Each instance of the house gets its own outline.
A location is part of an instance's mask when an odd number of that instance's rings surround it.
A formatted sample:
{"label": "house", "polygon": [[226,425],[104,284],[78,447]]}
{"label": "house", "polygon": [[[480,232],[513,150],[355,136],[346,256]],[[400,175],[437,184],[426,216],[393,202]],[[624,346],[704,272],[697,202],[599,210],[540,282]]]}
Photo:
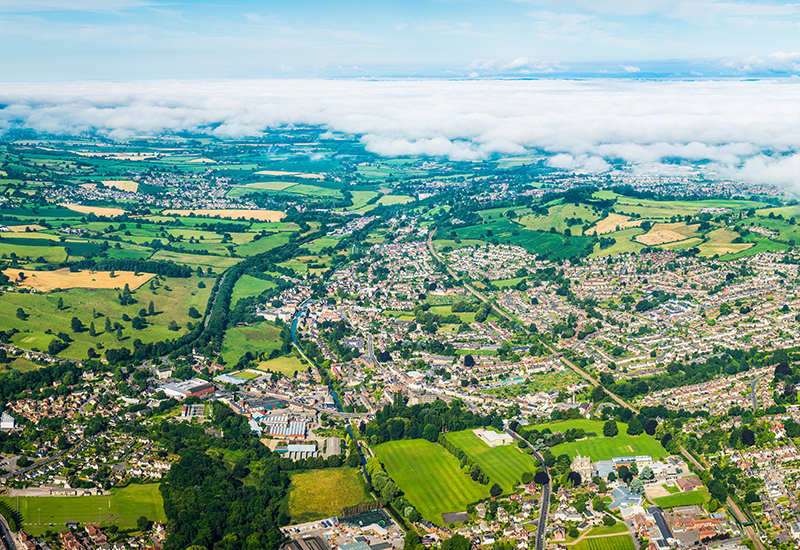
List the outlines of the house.
{"label": "house", "polygon": [[15,419],[10,415],[4,412],[0,418],[0,431],[10,431],[14,430],[15,426]]}
{"label": "house", "polygon": [[679,478],[674,482],[682,492],[687,492],[692,491],[698,488],[703,486],[702,480],[696,476],[689,476],[691,477]]}

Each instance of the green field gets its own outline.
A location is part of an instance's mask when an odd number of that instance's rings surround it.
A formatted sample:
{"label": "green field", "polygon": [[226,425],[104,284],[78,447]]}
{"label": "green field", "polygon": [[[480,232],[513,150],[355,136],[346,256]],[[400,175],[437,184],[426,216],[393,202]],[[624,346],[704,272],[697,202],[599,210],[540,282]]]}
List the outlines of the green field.
{"label": "green field", "polygon": [[332,469],[311,470],[292,474],[289,492],[289,509],[292,523],[301,523],[341,515],[342,508],[358,504],[372,499],[366,490],[364,481],[359,470],[352,468],[336,468]]}
{"label": "green field", "polygon": [[470,458],[476,462],[492,481],[498,483],[506,493],[511,492],[520,481],[522,474],[526,472],[535,473],[537,463],[535,459],[519,450],[515,444],[506,445],[492,448],[478,438],[471,429],[446,434],[447,439],[465,452]]}
{"label": "green field", "polygon": [[678,506],[698,505],[703,505],[710,501],[711,497],[708,491],[704,486],[696,490],[673,494],[667,496],[654,499],[655,504],[664,508],[672,508]]}
{"label": "green field", "polygon": [[286,357],[278,357],[278,358],[262,362],[257,367],[259,370],[270,371],[282,374],[289,377],[293,376],[295,371],[301,371],[308,368],[309,365],[306,363],[293,352],[293,355]]}
{"label": "green field", "polygon": [[667,455],[666,451],[654,437],[644,434],[637,436],[626,435],[627,424],[617,422],[619,433],[616,437],[608,438],[603,436],[603,422],[590,420],[570,420],[563,422],[531,426],[530,428],[541,431],[546,426],[554,432],[575,428],[582,428],[588,433],[594,432],[598,435],[582,441],[561,444],[551,448],[551,452],[556,455],[565,454],[574,457],[579,453],[583,456],[590,456],[593,461],[606,460],[619,456],[650,455],[655,459]]}
{"label": "green field", "polygon": [[406,497],[417,509],[424,518],[441,525],[442,521],[441,513],[464,511],[467,505],[489,497],[489,486],[478,484],[461,471],[459,461],[439,445],[425,440],[404,440],[385,443],[374,448],[377,457],[384,465],[389,475],[405,493]]}
{"label": "green field", "polygon": [[[24,518],[25,531],[34,535],[40,535],[49,530],[56,531],[63,530],[66,521],[78,521],[83,525],[90,522],[96,524],[100,518],[103,525],[116,525],[122,528],[135,528],[137,519],[143,515],[152,521],[166,521],[161,494],[158,489],[158,484],[133,485],[117,490],[110,496],[50,497],[19,497],[19,510]],[[3,499],[13,507],[17,506],[17,499]],[[37,522],[41,516],[41,523]]]}
{"label": "green field", "polygon": [[602,535],[614,534],[621,533],[627,533],[628,529],[626,525],[622,522],[618,522],[611,526],[607,526],[603,525],[592,528],[592,529],[586,533],[591,536]]}
{"label": "green field", "polygon": [[235,284],[230,304],[235,305],[240,299],[252,296],[256,296],[267,290],[276,287],[274,282],[261,279],[247,275],[243,275]]}
{"label": "green field", "polygon": [[[88,348],[101,343],[106,347],[131,347],[135,338],[147,343],[176,337],[188,332],[186,326],[188,322],[197,322],[188,315],[189,307],[195,307],[201,314],[205,309],[213,283],[211,279],[205,279],[206,288],[198,288],[199,277],[184,278],[167,278],[153,291],[145,284],[133,293],[136,304],[122,306],[117,298],[119,291],[109,289],[71,289],[60,292],[27,294],[19,293],[4,293],[0,298],[0,331],[15,328],[21,331],[12,338],[13,343],[25,349],[37,348],[46,352],[49,343],[59,331],[68,334],[74,341],[58,355],[69,358],[84,359]],[[148,325],[140,330],[132,329],[131,323],[122,319],[123,313],[134,319],[141,308],[147,309],[151,300],[154,305],[155,315],[145,317]],[[123,325],[123,342],[117,342],[115,334],[104,332],[105,317],[91,318],[93,310]],[[93,321],[98,335],[91,337],[88,330],[76,333],[71,330],[71,317],[78,317],[87,329]],[[16,317],[16,310],[21,307],[28,316],[23,322]],[[169,323],[174,320],[179,326],[179,331],[168,330]],[[63,298],[64,308],[58,311],[57,306],[59,298]],[[47,329],[54,334],[46,334]]]}
{"label": "green field", "polygon": [[596,538],[585,538],[570,547],[573,550],[634,550],[636,548],[630,535],[625,534],[617,536]]}
{"label": "green field", "polygon": [[223,359],[226,363],[236,363],[245,353],[249,351],[255,354],[280,348],[281,344],[279,337],[281,329],[269,322],[264,321],[252,326],[230,328],[226,331],[222,349]]}
{"label": "green field", "polygon": [[521,246],[531,253],[539,254],[551,259],[559,259],[579,256],[590,240],[586,237],[566,237],[562,234],[528,230],[518,223],[503,218],[480,225],[465,227],[456,230],[457,236],[462,239],[478,240],[484,242],[490,242],[496,239],[500,243]]}

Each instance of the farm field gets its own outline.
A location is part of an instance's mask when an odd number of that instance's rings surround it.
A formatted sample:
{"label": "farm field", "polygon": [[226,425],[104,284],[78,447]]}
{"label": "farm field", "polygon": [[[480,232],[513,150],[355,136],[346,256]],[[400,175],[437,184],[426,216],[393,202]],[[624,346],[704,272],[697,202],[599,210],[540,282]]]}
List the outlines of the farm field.
{"label": "farm field", "polygon": [[405,493],[406,497],[417,509],[424,518],[440,525],[442,524],[441,513],[464,511],[467,505],[489,497],[489,487],[475,482],[461,470],[459,461],[439,445],[425,440],[403,440],[384,443],[374,448],[378,458],[384,465],[389,475]]}
{"label": "farm field", "polygon": [[265,321],[253,326],[235,327],[226,331],[222,349],[223,360],[227,363],[235,363],[249,351],[255,354],[280,348],[281,344],[279,337],[281,329],[270,323]]}
{"label": "farm field", "polygon": [[720,228],[710,232],[706,237],[707,241],[697,247],[700,251],[701,256],[709,257],[715,255],[721,255],[739,253],[744,251],[753,246],[753,243],[735,243],[732,241],[740,235],[730,230]]}
{"label": "farm field", "polygon": [[88,206],[66,203],[61,205],[61,206],[82,214],[94,214],[98,216],[114,217],[123,215],[127,213],[127,211],[119,208]]}
{"label": "farm field", "polygon": [[655,504],[664,508],[672,508],[677,506],[698,505],[703,505],[710,501],[711,497],[708,491],[704,486],[696,490],[687,492],[673,494],[668,496],[656,498],[654,500]]}
{"label": "farm field", "polygon": [[[583,223],[592,223],[599,219],[599,216],[590,208],[584,205],[563,204],[550,207],[547,216],[542,216],[535,214],[527,214],[518,221],[527,229],[534,230],[549,231],[551,227],[555,228],[557,232],[562,233],[569,227],[573,235],[581,235]],[[568,218],[576,219],[580,219],[584,222],[570,226],[566,223]]]}
{"label": "farm field", "polygon": [[170,260],[176,263],[182,264],[193,267],[199,266],[204,268],[211,267],[218,272],[223,271],[227,268],[242,261],[242,258],[234,258],[222,256],[208,255],[199,255],[193,254],[159,250],[149,258],[153,260]]}
{"label": "farm field", "polygon": [[[25,529],[29,534],[40,535],[48,530],[55,531],[63,530],[66,521],[75,520],[82,524],[95,523],[101,518],[103,525],[116,525],[122,528],[135,528],[137,519],[143,515],[152,521],[166,522],[162,498],[157,484],[133,485],[117,490],[110,496],[48,497],[19,497],[19,511],[24,516]],[[16,497],[11,503],[11,499],[3,499],[16,507]],[[42,523],[37,523],[40,516]]]}
{"label": "farm field", "polygon": [[667,455],[666,451],[654,437],[644,434],[637,436],[626,435],[627,424],[617,422],[619,434],[612,438],[607,438],[602,435],[603,429],[603,422],[590,420],[570,420],[564,422],[530,426],[531,429],[536,429],[540,431],[546,426],[554,432],[577,428],[582,428],[588,433],[594,433],[598,435],[582,441],[561,444],[551,448],[551,452],[556,455],[567,454],[573,458],[579,453],[583,456],[590,456],[593,461],[608,460],[616,456],[649,455],[658,458]]}
{"label": "farm field", "polygon": [[280,211],[268,210],[227,209],[175,209],[173,210],[166,210],[161,213],[165,215],[189,216],[191,214],[202,216],[236,219],[244,219],[246,220],[253,219],[261,221],[275,222],[279,221],[284,217],[285,213]]}
{"label": "farm field", "polygon": [[630,535],[626,534],[617,536],[594,538],[586,538],[582,539],[575,544],[568,547],[572,550],[635,550],[636,547]]}
{"label": "farm field", "polygon": [[512,444],[491,448],[474,434],[472,429],[447,434],[446,438],[455,445],[463,450],[470,458],[476,462],[492,481],[498,483],[507,494],[520,482],[522,474],[526,472],[535,473],[537,461],[517,448],[516,444]]}
{"label": "farm field", "polygon": [[632,227],[619,231],[605,235],[606,238],[613,238],[617,242],[608,248],[601,248],[599,244],[595,245],[594,251],[589,257],[603,257],[616,255],[624,253],[637,253],[646,247],[644,245],[634,241],[635,237],[644,231],[638,227]]}
{"label": "farm field", "polygon": [[[92,271],[86,270],[72,273],[68,268],[51,271],[34,271],[15,269],[7,269],[2,272],[13,282],[16,282],[17,286],[35,289],[41,291],[51,291],[56,289],[85,288],[122,289],[127,283],[132,291],[137,289],[154,277],[152,274],[121,271],[115,272],[115,276],[111,278],[111,272]],[[19,279],[21,273],[24,279]]]}
{"label": "farm field", "polygon": [[358,468],[340,468],[313,470],[292,474],[289,490],[289,510],[292,522],[297,523],[307,522],[340,515],[344,507],[355,505],[372,499],[366,491],[363,479]]}
{"label": "farm field", "polygon": [[[212,288],[198,288],[199,277],[185,278],[165,278],[153,291],[146,285],[133,292],[134,304],[122,306],[118,299],[119,291],[108,289],[95,290],[75,288],[56,293],[4,293],[0,298],[0,331],[16,328],[20,331],[12,339],[13,343],[25,349],[38,349],[45,352],[57,333],[64,332],[74,341],[58,355],[78,359],[86,358],[87,349],[101,343],[106,347],[131,347],[135,338],[147,343],[177,337],[187,332],[186,323],[197,321],[188,316],[189,307],[194,306],[199,312],[204,312]],[[155,314],[146,316],[147,326],[140,330],[132,329],[131,323],[122,318],[124,314],[132,318],[136,317],[140,309],[148,309],[150,300],[154,305]],[[105,317],[123,326],[123,340],[118,342],[115,334],[104,332]],[[72,332],[71,321],[72,317],[78,317],[85,328],[80,332]],[[19,307],[26,313],[26,320],[20,320],[16,314]],[[173,319],[180,329],[174,332],[167,327]],[[88,327],[94,322],[97,334],[93,337],[89,334]],[[104,315],[92,320],[92,311]],[[60,297],[63,301],[63,309],[56,308]]]}
{"label": "farm field", "polygon": [[232,294],[231,303],[234,306],[240,299],[252,296],[256,296],[267,290],[275,287],[276,286],[274,282],[261,279],[248,275],[243,275],[236,283]]}

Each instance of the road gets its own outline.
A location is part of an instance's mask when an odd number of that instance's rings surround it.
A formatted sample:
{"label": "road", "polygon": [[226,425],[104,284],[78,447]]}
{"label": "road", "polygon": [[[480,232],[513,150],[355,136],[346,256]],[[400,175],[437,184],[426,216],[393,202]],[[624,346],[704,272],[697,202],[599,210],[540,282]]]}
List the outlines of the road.
{"label": "road", "polygon": [[14,542],[14,538],[6,521],[4,517],[0,516],[0,542],[5,550],[16,550],[16,546]]}
{"label": "road", "polygon": [[21,469],[7,475],[5,479],[9,480],[33,470],[37,469],[49,463],[59,459],[65,454],[75,452],[80,452],[82,448],[96,439],[100,434],[96,434],[90,438],[83,440],[71,448],[60,451],[54,455],[43,460]]}
{"label": "road", "polygon": [[228,274],[224,274],[220,280],[215,293],[211,302],[211,306],[208,309],[208,313],[204,321],[203,328],[207,328],[211,318],[216,303],[221,289],[227,275]]}
{"label": "road", "polygon": [[371,333],[367,332],[366,334],[367,348],[367,354],[370,361],[374,367],[378,367],[378,361],[374,353],[373,336]]}
{"label": "road", "polygon": [[542,487],[542,499],[540,507],[540,512],[537,530],[535,550],[543,550],[545,546],[545,537],[547,525],[550,502],[551,486],[548,469],[543,460],[542,456],[525,440],[515,432],[507,428],[504,431],[516,441],[525,441],[526,446],[531,449],[534,457],[539,461],[544,473],[548,475],[548,482]]}
{"label": "road", "polygon": [[756,388],[761,379],[767,374],[765,373],[753,380],[750,384],[751,395],[750,393],[752,403],[753,413],[756,413],[758,406],[758,400],[756,390]]}

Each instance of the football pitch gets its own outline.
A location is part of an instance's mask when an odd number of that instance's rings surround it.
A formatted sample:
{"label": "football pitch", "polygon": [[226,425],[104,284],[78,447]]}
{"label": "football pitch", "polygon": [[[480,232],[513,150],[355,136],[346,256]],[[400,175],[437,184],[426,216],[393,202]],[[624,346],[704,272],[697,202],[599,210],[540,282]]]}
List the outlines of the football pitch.
{"label": "football pitch", "polygon": [[447,439],[465,452],[470,458],[476,462],[492,481],[498,483],[506,493],[510,492],[520,481],[522,474],[526,472],[534,473],[538,464],[534,458],[518,449],[516,444],[503,445],[494,448],[490,447],[476,436],[470,428],[459,432],[450,433],[446,435]]}
{"label": "football pitch", "polygon": [[477,483],[461,470],[459,461],[442,447],[426,440],[417,439],[388,442],[374,448],[377,458],[383,463],[388,474],[425,519],[442,525],[441,513],[464,511],[469,504],[489,497],[489,486]]}
{"label": "football pitch", "polygon": [[561,432],[573,428],[582,428],[588,433],[594,433],[598,435],[581,441],[560,444],[549,449],[554,455],[567,454],[573,458],[579,453],[583,456],[589,456],[593,461],[606,460],[621,456],[650,455],[655,459],[668,455],[666,451],[654,437],[644,434],[633,436],[626,434],[627,425],[618,421],[618,435],[612,438],[603,437],[603,421],[574,420],[558,423],[530,426],[530,429],[536,429],[540,431],[547,426],[553,432]]}
{"label": "football pitch", "polygon": [[25,530],[30,534],[39,535],[48,530],[55,531],[63,530],[67,521],[78,521],[82,526],[88,523],[96,524],[100,521],[104,526],[113,525],[123,528],[135,528],[139,517],[144,516],[153,521],[166,522],[162,497],[158,489],[158,483],[157,484],[133,485],[117,490],[111,496],[45,497],[23,497],[2,499],[15,509],[19,503],[19,511],[22,515]]}

